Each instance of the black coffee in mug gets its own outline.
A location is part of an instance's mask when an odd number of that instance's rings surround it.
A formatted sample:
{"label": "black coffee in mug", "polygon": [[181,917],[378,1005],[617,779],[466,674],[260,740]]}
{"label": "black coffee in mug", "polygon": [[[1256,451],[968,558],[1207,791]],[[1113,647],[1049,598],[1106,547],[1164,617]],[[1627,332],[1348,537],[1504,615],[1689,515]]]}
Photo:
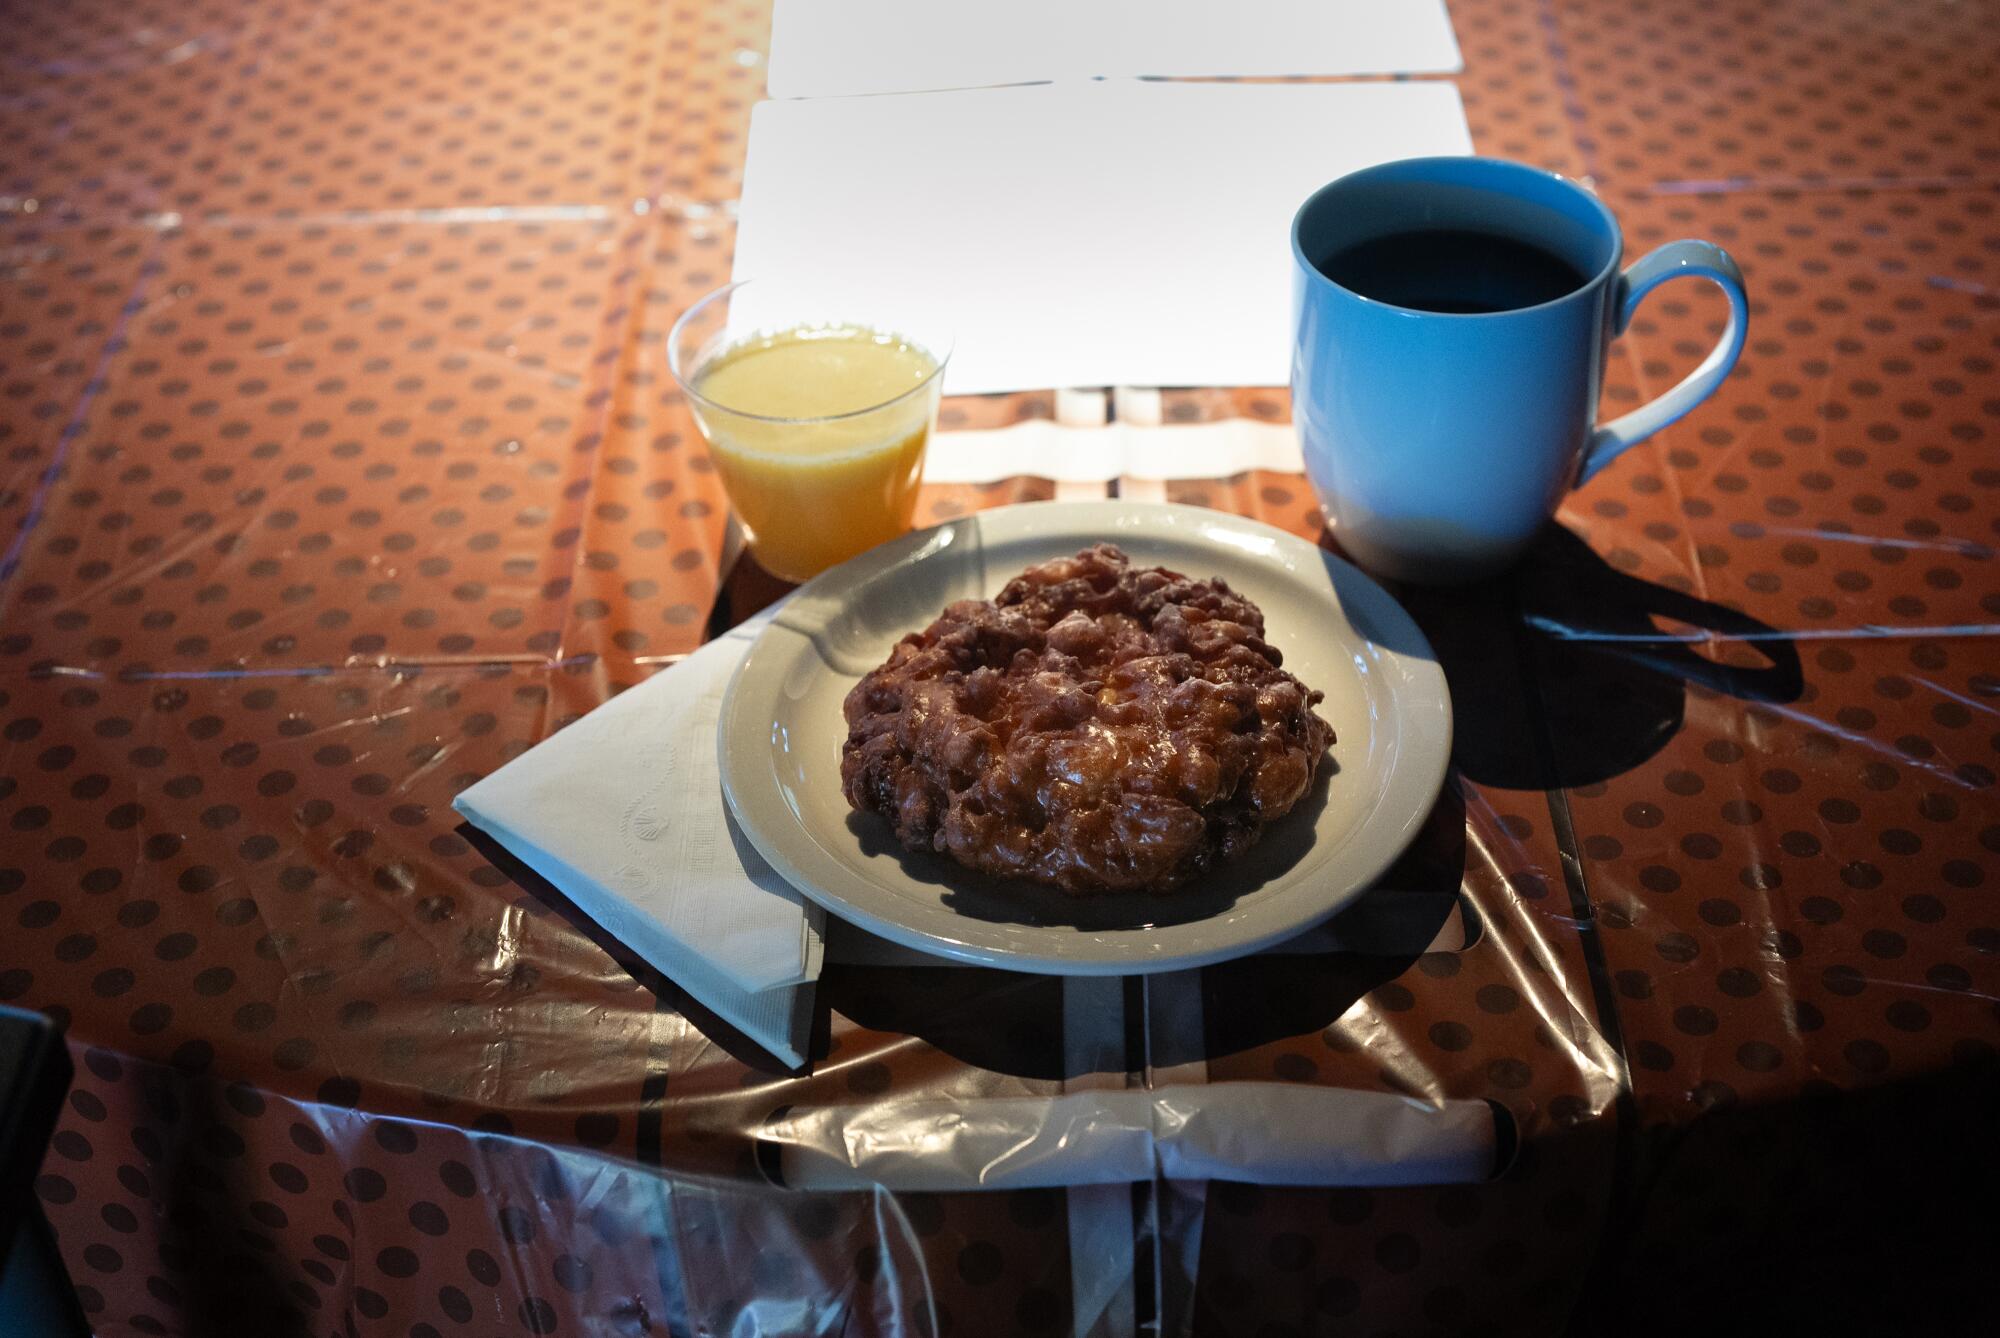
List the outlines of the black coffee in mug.
{"label": "black coffee in mug", "polygon": [[1580,290],[1589,279],[1566,260],[1533,244],[1489,232],[1439,229],[1396,232],[1362,241],[1315,262],[1315,267],[1330,280],[1363,297],[1405,308],[1450,314],[1482,314],[1527,308],[1563,297]]}

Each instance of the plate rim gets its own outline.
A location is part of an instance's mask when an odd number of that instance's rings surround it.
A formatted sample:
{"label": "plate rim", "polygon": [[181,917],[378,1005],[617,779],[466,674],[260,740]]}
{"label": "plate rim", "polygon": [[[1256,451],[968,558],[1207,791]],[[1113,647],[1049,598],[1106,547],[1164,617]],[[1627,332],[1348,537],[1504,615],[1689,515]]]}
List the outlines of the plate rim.
{"label": "plate rim", "polygon": [[[923,953],[969,964],[1050,975],[1123,976],[1197,967],[1251,954],[1296,935],[1336,914],[1366,892],[1408,847],[1432,811],[1448,777],[1455,721],[1449,687],[1433,646],[1401,604],[1373,578],[1339,555],[1258,519],[1186,504],[1092,499],[1085,501],[1035,501],[985,509],[904,535],[818,575],[787,597],[787,602],[828,597],[829,590],[879,579],[949,531],[978,530],[995,523],[1011,529],[1027,516],[1061,508],[1080,541],[1116,541],[1119,526],[1091,526],[1092,515],[1115,520],[1150,515],[1158,521],[1229,525],[1305,550],[1332,567],[1333,580],[1349,582],[1372,602],[1378,631],[1409,642],[1409,650],[1396,650],[1348,623],[1365,640],[1408,666],[1406,675],[1434,680],[1435,691],[1422,696],[1436,711],[1403,717],[1404,725],[1416,724],[1424,756],[1402,748],[1384,776],[1384,795],[1408,795],[1395,829],[1381,835],[1374,859],[1339,867],[1339,891],[1312,899],[1303,917],[1215,945],[1119,958],[1071,958],[956,940],[875,913],[817,880],[750,812],[747,791],[763,781],[768,801],[777,805],[806,843],[819,844],[785,796],[767,759],[768,747],[729,746],[744,728],[753,726],[761,741],[771,722],[738,718],[748,711],[743,687],[760,655],[773,653],[781,630],[800,635],[775,619],[760,630],[727,684],[718,714],[717,756],[725,800],[742,833],[763,858],[804,898],[872,933]],[[1170,938],[1213,922],[1209,916],[1156,929]],[[839,868],[830,882],[847,880],[882,887],[849,870]],[[1371,814],[1354,833],[1370,831],[1376,818]]]}

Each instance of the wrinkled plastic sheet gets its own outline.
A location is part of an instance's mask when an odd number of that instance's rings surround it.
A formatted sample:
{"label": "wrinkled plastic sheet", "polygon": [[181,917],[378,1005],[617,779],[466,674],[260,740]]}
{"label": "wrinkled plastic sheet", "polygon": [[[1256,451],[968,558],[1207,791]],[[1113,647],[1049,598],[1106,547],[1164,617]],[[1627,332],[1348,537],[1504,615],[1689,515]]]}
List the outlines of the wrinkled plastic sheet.
{"label": "wrinkled plastic sheet", "polygon": [[[1168,977],[1084,983],[907,961],[830,966],[810,1070],[782,1072],[450,818],[457,790],[769,597],[726,565],[725,503],[657,357],[679,307],[726,276],[741,127],[760,86],[761,13],[629,4],[21,6],[9,10],[0,235],[0,994],[68,1024],[79,1076],[37,1190],[99,1332],[1093,1332],[1546,1331],[1859,1322],[1893,1298],[1895,1327],[1952,1316],[1980,1238],[1957,1227],[1996,1187],[1979,1119],[1994,1097],[1996,758],[1994,112],[1977,98],[1996,40],[1975,6],[1726,5],[1697,17],[1594,3],[1454,5],[1476,143],[1591,179],[1624,220],[1630,250],[1701,234],[1743,260],[1755,303],[1746,359],[1718,398],[1579,493],[1517,575],[1484,590],[1402,593],[1445,662],[1460,722],[1453,780],[1414,852],[1324,945]],[[758,1153],[788,1111],[1058,1111],[1165,1090],[1255,1083],[1502,1111],[1518,1149],[1491,1181],[1292,1187],[1172,1177],[978,1190],[775,1188]],[[1607,404],[1653,395],[1713,339],[1720,304],[1669,289],[1615,348]],[[1233,509],[1318,538],[1318,513],[1295,474],[1116,479],[1111,490]],[[1094,412],[1148,424],[1285,423],[1283,393],[1208,389],[1105,395]],[[1070,393],[948,402],[951,431],[1089,416]],[[1039,479],[928,488],[926,519],[1064,491]]]}

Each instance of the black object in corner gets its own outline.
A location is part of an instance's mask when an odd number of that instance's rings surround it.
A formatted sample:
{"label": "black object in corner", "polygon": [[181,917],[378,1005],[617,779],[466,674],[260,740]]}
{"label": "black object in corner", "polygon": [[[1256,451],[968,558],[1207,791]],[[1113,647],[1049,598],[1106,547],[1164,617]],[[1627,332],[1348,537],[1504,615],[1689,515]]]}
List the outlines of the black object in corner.
{"label": "black object in corner", "polygon": [[0,1333],[21,1338],[80,1338],[91,1333],[58,1253],[52,1233],[33,1192],[33,1185],[74,1071],[59,1029],[41,1014],[0,1006]]}

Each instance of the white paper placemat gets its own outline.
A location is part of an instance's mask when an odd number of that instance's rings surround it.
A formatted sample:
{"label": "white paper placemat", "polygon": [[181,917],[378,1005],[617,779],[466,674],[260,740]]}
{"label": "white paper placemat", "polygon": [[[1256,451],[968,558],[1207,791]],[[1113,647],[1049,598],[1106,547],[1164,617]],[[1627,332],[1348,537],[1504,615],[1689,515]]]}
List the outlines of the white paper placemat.
{"label": "white paper placemat", "polygon": [[1398,158],[1472,151],[1458,90],[1439,81],[1334,85],[1253,85],[1117,82],[763,103],[753,110],[734,274],[864,292],[958,331],[945,390],[972,393],[1099,385],[1279,385],[1287,381],[1290,343],[1290,221],[1303,199],[1325,182],[1363,166]]}
{"label": "white paper placemat", "polygon": [[777,98],[933,90],[1107,76],[1313,76],[1455,72],[1463,67],[1444,0],[1029,0],[776,0],[767,88]]}

